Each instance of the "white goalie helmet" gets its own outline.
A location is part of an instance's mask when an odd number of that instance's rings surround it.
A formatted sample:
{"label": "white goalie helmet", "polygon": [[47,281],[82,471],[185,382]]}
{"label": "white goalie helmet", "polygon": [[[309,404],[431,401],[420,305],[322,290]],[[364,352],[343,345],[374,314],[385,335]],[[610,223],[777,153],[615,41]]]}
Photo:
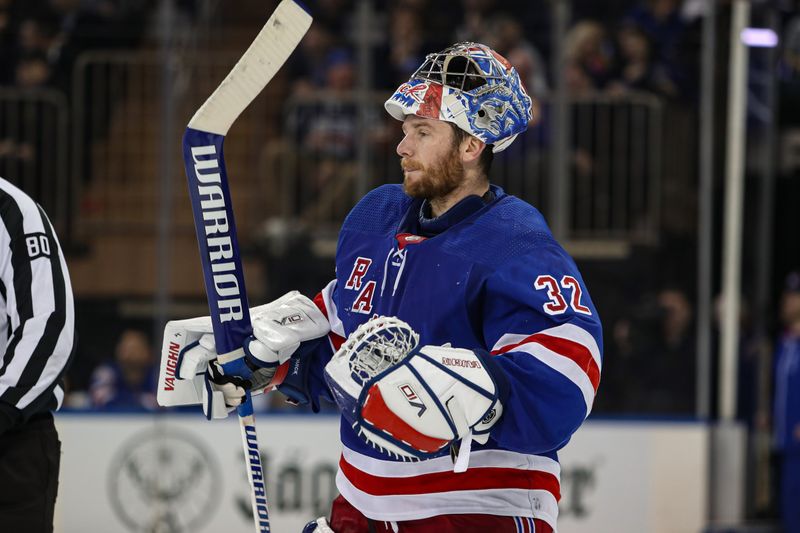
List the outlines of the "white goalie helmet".
{"label": "white goalie helmet", "polygon": [[532,101],[526,92],[515,69],[506,59],[486,45],[470,42],[461,42],[437,53],[429,54],[424,62],[406,83],[402,84],[384,104],[386,110],[394,118],[401,121],[409,114],[450,122],[489,145],[493,145],[493,152],[497,153],[508,147],[520,132],[525,131],[532,118]]}

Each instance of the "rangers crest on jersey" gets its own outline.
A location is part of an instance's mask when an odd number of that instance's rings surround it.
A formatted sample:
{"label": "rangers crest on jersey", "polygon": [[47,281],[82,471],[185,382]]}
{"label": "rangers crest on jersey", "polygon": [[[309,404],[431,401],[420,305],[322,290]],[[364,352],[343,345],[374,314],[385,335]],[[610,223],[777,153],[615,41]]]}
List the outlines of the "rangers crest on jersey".
{"label": "rangers crest on jersey", "polygon": [[364,257],[357,257],[344,288],[350,290],[359,291],[351,307],[351,311],[356,313],[368,315],[372,313],[373,307],[373,300],[376,288],[376,283],[374,280],[366,281],[363,280],[372,265],[372,259]]}

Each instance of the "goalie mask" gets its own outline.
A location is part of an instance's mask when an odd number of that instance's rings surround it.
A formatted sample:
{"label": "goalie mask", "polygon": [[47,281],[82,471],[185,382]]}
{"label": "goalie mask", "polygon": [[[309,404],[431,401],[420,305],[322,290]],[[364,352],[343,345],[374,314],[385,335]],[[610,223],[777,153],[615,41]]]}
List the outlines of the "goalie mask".
{"label": "goalie mask", "polygon": [[508,147],[519,133],[527,129],[528,122],[532,120],[532,101],[523,87],[517,72],[506,59],[485,45],[463,41],[440,52],[428,55],[420,68],[415,72],[407,83],[402,84],[384,104],[387,111],[393,118],[401,121],[409,114],[450,122],[489,145],[493,145],[493,152],[497,153]]}

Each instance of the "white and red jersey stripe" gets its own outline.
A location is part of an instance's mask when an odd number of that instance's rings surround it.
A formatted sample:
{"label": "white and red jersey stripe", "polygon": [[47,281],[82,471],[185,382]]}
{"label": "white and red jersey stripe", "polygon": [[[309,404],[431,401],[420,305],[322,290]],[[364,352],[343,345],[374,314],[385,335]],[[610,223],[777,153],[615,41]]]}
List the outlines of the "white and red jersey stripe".
{"label": "white and red jersey stripe", "polygon": [[335,278],[315,296],[314,302],[328,320],[331,330],[328,337],[334,352],[336,352],[346,339],[343,323],[339,318],[336,305],[332,297],[337,281]]}
{"label": "white and red jersey stripe", "polygon": [[491,352],[494,356],[512,352],[526,352],[570,380],[580,389],[586,404],[586,417],[590,413],[599,383],[602,366],[602,361],[597,341],[588,331],[569,322],[555,327],[546,329],[534,334],[504,334],[493,347]]}
{"label": "white and red jersey stripe", "polygon": [[337,475],[337,486],[342,496],[366,516],[374,520],[396,521],[413,520],[448,514],[489,514],[505,516],[537,518],[546,522],[556,531],[557,503],[560,497],[560,467],[557,461],[546,457],[501,450],[478,450],[471,452],[469,469],[462,473],[453,473],[453,460],[448,456],[412,463],[377,459],[344,447]]}

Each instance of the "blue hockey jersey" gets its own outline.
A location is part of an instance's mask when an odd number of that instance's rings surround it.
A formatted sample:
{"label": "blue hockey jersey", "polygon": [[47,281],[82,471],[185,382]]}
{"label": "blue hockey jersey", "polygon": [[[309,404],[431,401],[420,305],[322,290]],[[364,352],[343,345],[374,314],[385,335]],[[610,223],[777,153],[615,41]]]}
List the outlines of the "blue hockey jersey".
{"label": "blue hockey jersey", "polygon": [[599,382],[602,362],[602,344],[600,319],[574,262],[554,239],[541,214],[534,207],[492,185],[490,201],[471,195],[439,218],[421,223],[421,201],[407,197],[399,185],[385,185],[367,194],[348,215],[340,231],[336,259],[336,278],[316,298],[331,323],[330,345],[311,373],[310,390],[323,391],[322,369],[332,353],[359,325],[376,315],[395,316],[407,322],[419,333],[421,346],[451,343],[453,347],[490,351],[510,383],[502,417],[493,427],[487,444],[473,447],[468,471],[455,474],[449,454],[414,463],[393,460],[365,444],[344,421],[341,425],[342,455],[336,483],[342,495],[365,515],[375,520],[402,521],[444,514],[477,513],[540,518],[556,528],[560,490],[560,470],[556,452],[565,445],[590,412]]}
{"label": "blue hockey jersey", "polygon": [[774,365],[774,407],[773,412],[775,445],[778,451],[785,453],[800,453],[800,439],[797,435],[797,429],[800,425],[800,337],[787,331],[780,340],[777,346]]}

